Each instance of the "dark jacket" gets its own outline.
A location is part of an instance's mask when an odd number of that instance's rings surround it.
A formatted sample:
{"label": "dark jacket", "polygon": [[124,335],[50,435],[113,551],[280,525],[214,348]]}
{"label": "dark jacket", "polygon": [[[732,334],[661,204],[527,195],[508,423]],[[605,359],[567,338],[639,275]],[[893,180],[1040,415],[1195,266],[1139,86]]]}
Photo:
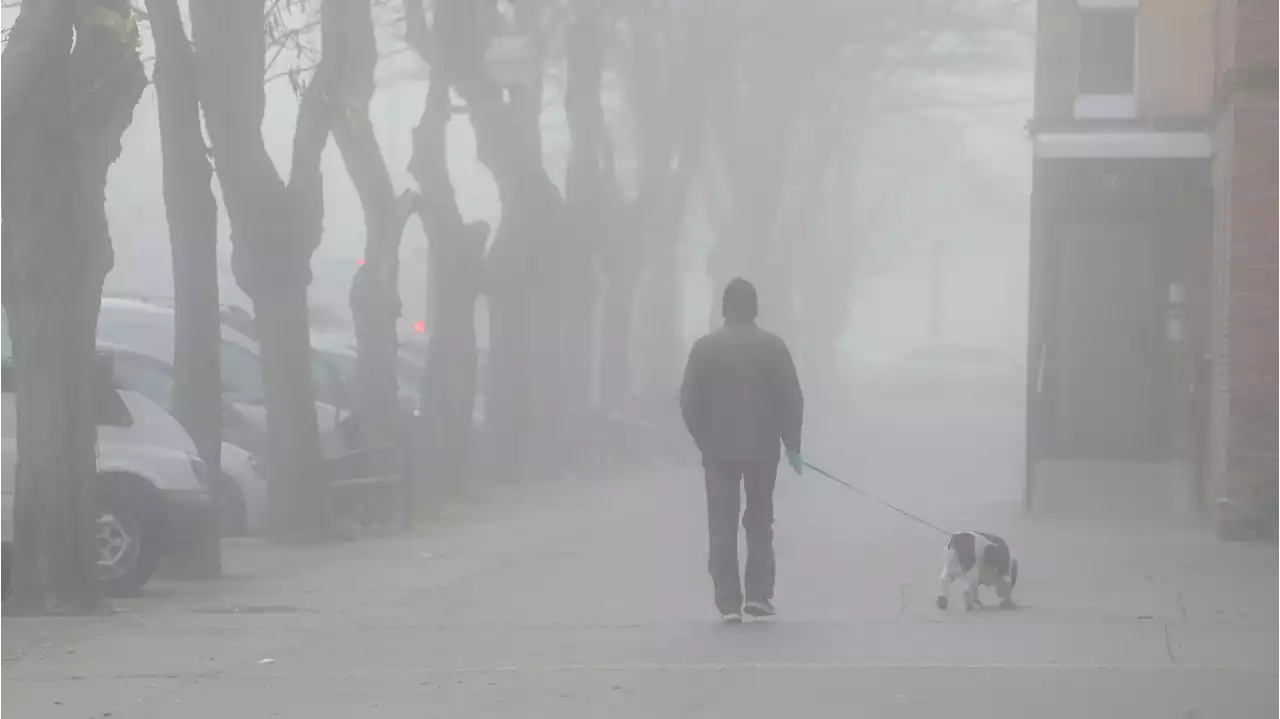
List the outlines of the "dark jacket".
{"label": "dark jacket", "polygon": [[776,335],[759,328],[752,322],[731,322],[701,338],[694,344],[689,357],[681,390],[681,405],[684,422],[703,456],[704,462],[750,460],[779,461],[779,441],[789,450],[800,452],[803,415],[803,397],[793,359],[784,341]]}

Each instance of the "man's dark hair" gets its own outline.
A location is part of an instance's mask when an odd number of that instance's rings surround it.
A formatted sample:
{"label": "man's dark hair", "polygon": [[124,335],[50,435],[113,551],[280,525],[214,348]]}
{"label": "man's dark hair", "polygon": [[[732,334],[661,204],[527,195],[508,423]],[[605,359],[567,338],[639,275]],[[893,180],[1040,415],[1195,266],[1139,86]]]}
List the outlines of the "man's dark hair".
{"label": "man's dark hair", "polygon": [[722,301],[722,315],[726,321],[752,321],[756,319],[758,311],[758,302],[756,290],[751,283],[739,277],[731,280],[725,288]]}

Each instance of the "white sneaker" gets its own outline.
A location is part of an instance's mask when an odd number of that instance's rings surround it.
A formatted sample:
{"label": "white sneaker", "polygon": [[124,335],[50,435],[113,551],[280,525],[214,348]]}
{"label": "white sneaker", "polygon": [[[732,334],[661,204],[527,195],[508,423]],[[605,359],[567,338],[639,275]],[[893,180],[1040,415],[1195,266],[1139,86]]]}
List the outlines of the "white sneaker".
{"label": "white sneaker", "polygon": [[776,616],[776,611],[771,603],[767,600],[762,600],[758,601],[749,601],[745,603],[745,613],[756,618],[766,618]]}
{"label": "white sneaker", "polygon": [[725,612],[721,614],[721,622],[728,625],[741,624],[743,620],[743,615],[739,612]]}

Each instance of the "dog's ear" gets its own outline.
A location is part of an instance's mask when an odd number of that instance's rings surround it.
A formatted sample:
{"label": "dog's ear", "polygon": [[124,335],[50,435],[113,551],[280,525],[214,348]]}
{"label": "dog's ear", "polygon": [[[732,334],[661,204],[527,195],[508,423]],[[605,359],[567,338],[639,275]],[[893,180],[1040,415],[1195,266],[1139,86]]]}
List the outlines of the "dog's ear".
{"label": "dog's ear", "polygon": [[1011,558],[1010,563],[1010,588],[1016,587],[1019,571],[1018,562],[1016,558]]}

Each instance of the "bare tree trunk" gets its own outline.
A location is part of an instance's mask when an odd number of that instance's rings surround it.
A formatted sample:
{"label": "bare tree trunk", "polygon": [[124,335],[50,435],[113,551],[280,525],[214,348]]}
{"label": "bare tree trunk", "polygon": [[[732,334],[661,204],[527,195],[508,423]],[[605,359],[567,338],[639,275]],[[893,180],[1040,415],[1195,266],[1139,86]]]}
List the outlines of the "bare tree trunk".
{"label": "bare tree trunk", "polygon": [[684,359],[681,338],[682,316],[682,292],[679,253],[689,185],[702,160],[706,105],[706,78],[712,58],[709,13],[701,9],[689,20],[694,25],[684,45],[661,44],[659,36],[671,30],[655,26],[652,19],[641,22],[637,31],[636,86],[636,106],[642,129],[641,185],[637,198],[637,210],[642,227],[642,242],[647,256],[642,327],[639,332],[644,350],[645,391],[652,406],[662,415],[652,418],[663,423],[671,419],[666,413],[676,407],[675,398]]}
{"label": "bare tree trunk", "polygon": [[[26,56],[42,74],[20,109],[6,109],[3,128],[4,304],[11,317],[16,377],[17,449],[13,594],[4,611],[15,614],[93,612],[103,607],[92,546],[96,432],[93,397],[96,322],[104,279],[113,262],[104,204],[107,171],[121,152],[120,142],[146,81],[136,49],[137,31],[126,0],[100,0],[75,7],[67,4],[50,12],[46,0],[23,5],[22,12],[44,13],[45,25],[27,23],[24,32],[42,28],[46,34],[34,42],[40,56]],[[77,42],[71,50],[73,25]]]}
{"label": "bare tree trunk", "polygon": [[284,183],[268,155],[261,133],[265,101],[263,86],[265,2],[191,1],[201,98],[224,199],[232,227],[233,267],[238,284],[253,301],[264,367],[271,484],[270,509],[273,540],[286,542],[313,541],[333,536],[328,487],[320,467],[320,449],[311,372],[311,357],[306,290],[311,280],[310,257],[322,237],[323,199],[320,161],[335,110],[329,99],[343,79],[347,52],[345,33],[339,31],[347,5],[326,0],[322,7],[322,59],[300,101],[288,185]]}
{"label": "bare tree trunk", "polygon": [[789,285],[772,270],[787,245],[777,241],[779,215],[787,182],[796,109],[791,106],[789,89],[796,80],[783,65],[776,48],[749,35],[736,38],[737,47],[725,54],[725,65],[716,89],[717,145],[727,178],[731,210],[726,234],[718,237],[707,268],[716,289],[716,318],[719,314],[719,291],[733,275],[741,275],[756,285],[760,295],[760,323],[768,328],[785,332],[794,317]]}
{"label": "bare tree trunk", "polygon": [[516,471],[538,473],[550,469],[558,450],[558,382],[553,381],[559,358],[559,311],[554,274],[561,257],[559,248],[562,202],[543,165],[537,123],[541,107],[541,87],[504,89],[487,75],[484,54],[490,37],[481,23],[482,14],[492,7],[472,0],[439,0],[434,11],[441,59],[449,69],[451,82],[469,106],[480,159],[494,176],[502,203],[502,221],[486,259],[485,289],[490,313],[489,378],[486,389],[486,436],[493,446],[487,455],[494,461],[493,472],[500,477],[513,477]]}
{"label": "bare tree trunk", "polygon": [[473,469],[473,420],[477,383],[477,340],[475,328],[475,307],[484,279],[484,254],[490,228],[486,223],[463,224],[447,165],[447,126],[451,116],[449,71],[442,58],[436,57],[434,37],[427,23],[422,0],[406,0],[407,39],[432,72],[421,121],[414,131],[410,171],[419,187],[420,199],[417,210],[429,242],[428,280],[430,337],[420,389],[422,415],[429,436],[424,437],[426,462],[414,463],[421,474],[432,473],[432,479],[445,489],[454,490],[467,486]]}
{"label": "bare tree trunk", "polygon": [[515,182],[514,174],[506,182],[516,192],[504,196],[504,211],[510,201],[513,211],[508,244],[509,255],[494,257],[499,268],[492,277],[512,280],[501,290],[496,281],[489,284],[509,307],[505,314],[524,318],[522,328],[503,323],[522,344],[523,366],[507,365],[520,378],[525,398],[518,426],[517,465],[523,476],[548,477],[569,467],[568,438],[571,430],[567,424],[563,380],[565,299],[561,291],[566,278],[572,277],[572,262],[566,242],[564,200],[544,167],[541,120],[544,104],[543,66],[545,53],[542,20],[547,8],[527,3],[514,5],[516,30],[531,39],[535,55],[533,63],[537,70],[531,82],[507,88],[509,110],[518,135],[513,139],[523,151],[513,156],[529,163],[527,180]]}
{"label": "bare tree trunk", "polygon": [[[93,491],[95,432],[92,409],[95,303],[92,278],[105,276],[98,265],[110,262],[110,252],[92,246],[78,233],[68,198],[80,172],[71,119],[70,60],[72,21],[69,11],[58,16],[59,28],[41,44],[41,76],[20,112],[5,106],[3,133],[3,292],[13,341],[17,460],[15,473],[13,596],[4,604],[4,613],[21,615],[95,612],[103,606],[93,553]],[[33,2],[22,7],[23,16],[40,6]],[[21,22],[14,28],[14,40],[21,38]]]}
{"label": "bare tree trunk", "polygon": [[5,40],[2,75],[3,115],[6,122],[11,115],[24,113],[29,104],[35,103],[35,97],[43,97],[45,92],[41,87],[47,74],[59,72],[57,54],[51,50],[59,46],[71,9],[69,3],[58,0],[22,0],[21,10]]}
{"label": "bare tree trunk", "polygon": [[366,236],[365,260],[353,280],[350,296],[357,346],[357,392],[353,402],[364,442],[374,445],[387,445],[395,440],[398,421],[398,362],[399,342],[395,324],[401,310],[398,285],[400,240],[414,203],[413,195],[407,192],[397,198],[367,110],[375,89],[375,72],[378,55],[370,0],[353,0],[343,29],[349,36],[348,72],[341,97],[345,110],[333,127],[333,135],[348,172],[357,190],[365,216]]}
{"label": "bare tree trunk", "polygon": [[601,251],[601,263],[604,280],[602,299],[599,353],[601,406],[609,410],[621,410],[631,392],[632,362],[631,342],[633,334],[632,314],[636,288],[643,265],[643,250],[637,212],[619,209],[619,219],[608,228],[612,231]]}
{"label": "bare tree trunk", "polygon": [[220,341],[219,296],[217,270],[217,205],[211,188],[212,170],[201,127],[195,59],[176,0],[146,0],[156,51],[154,78],[158,102],[164,183],[164,196],[172,250],[176,316],[174,413],[187,429],[211,472],[220,471],[221,402],[219,349]]}
{"label": "bare tree trunk", "polygon": [[622,409],[634,392],[635,368],[632,341],[637,332],[633,320],[637,288],[650,253],[647,243],[650,238],[650,229],[669,171],[675,140],[675,131],[657,79],[662,69],[656,66],[659,56],[652,19],[644,18],[645,8],[640,8],[640,22],[634,23],[635,49],[631,64],[632,104],[636,119],[640,160],[639,185],[636,198],[630,206],[623,207],[620,191],[609,200],[614,206],[611,223],[605,222],[606,236],[601,238],[599,252],[604,288],[602,293],[599,368],[602,407],[615,411]]}
{"label": "bare tree trunk", "polygon": [[[597,8],[590,3],[578,3],[576,15],[565,36],[567,81],[564,105],[573,144],[566,176],[566,224],[560,278],[564,316],[561,379],[565,427],[568,437],[589,437],[596,351],[598,284],[596,279],[598,250],[604,236],[613,229],[610,217],[617,212],[619,193],[602,101],[606,28]],[[576,461],[576,452],[569,457]]]}
{"label": "bare tree trunk", "polygon": [[[217,256],[217,205],[211,188],[212,172],[201,126],[195,55],[188,38],[176,0],[146,0],[156,55],[154,74],[158,105],[163,166],[163,191],[170,236],[174,292],[175,322],[173,412],[192,438],[219,489],[221,477],[222,402],[220,372],[220,325]],[[221,575],[220,544],[215,527],[191,556],[182,556],[179,562],[187,575],[211,578]]]}

